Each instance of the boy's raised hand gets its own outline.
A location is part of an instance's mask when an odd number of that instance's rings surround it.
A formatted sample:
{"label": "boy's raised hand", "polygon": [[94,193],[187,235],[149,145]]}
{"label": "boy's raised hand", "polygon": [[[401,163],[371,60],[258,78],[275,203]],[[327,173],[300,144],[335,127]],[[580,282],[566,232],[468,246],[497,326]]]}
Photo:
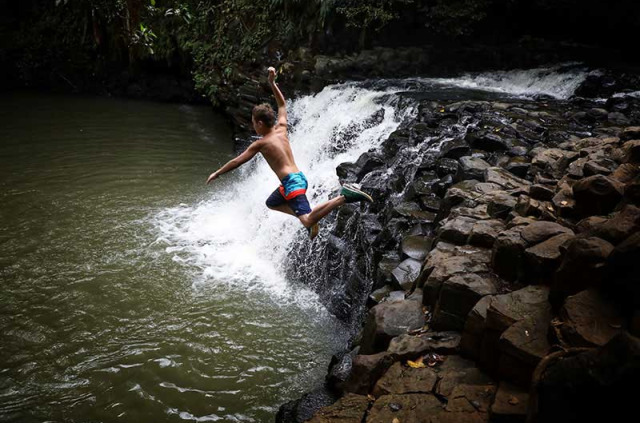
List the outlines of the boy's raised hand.
{"label": "boy's raised hand", "polygon": [[276,71],[274,67],[269,67],[268,70],[269,75],[268,76],[268,80],[271,85],[275,80],[276,72]]}

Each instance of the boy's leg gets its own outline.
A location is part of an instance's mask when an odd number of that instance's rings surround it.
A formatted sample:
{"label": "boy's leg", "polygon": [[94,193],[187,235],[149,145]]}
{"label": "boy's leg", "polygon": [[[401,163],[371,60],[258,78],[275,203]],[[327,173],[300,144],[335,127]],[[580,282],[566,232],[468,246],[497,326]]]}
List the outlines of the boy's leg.
{"label": "boy's leg", "polygon": [[277,211],[297,217],[292,209],[286,204],[281,204],[283,205],[275,206],[270,206],[268,207],[269,209]]}
{"label": "boy's leg", "polygon": [[345,197],[341,195],[337,197],[327,201],[313,208],[311,212],[307,214],[299,216],[301,223],[307,228],[312,226],[320,220],[327,215],[333,210],[342,205],[345,204]]}

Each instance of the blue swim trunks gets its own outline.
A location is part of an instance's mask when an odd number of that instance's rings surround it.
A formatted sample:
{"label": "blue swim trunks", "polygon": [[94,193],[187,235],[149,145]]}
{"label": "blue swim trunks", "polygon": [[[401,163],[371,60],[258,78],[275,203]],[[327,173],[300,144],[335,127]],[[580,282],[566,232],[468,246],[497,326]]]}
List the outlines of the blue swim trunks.
{"label": "blue swim trunks", "polygon": [[306,196],[306,192],[308,185],[307,179],[301,171],[296,173],[291,173],[281,180],[281,184],[269,197],[266,201],[266,205],[271,208],[286,204],[292,209],[296,216],[301,216],[310,213],[311,209]]}

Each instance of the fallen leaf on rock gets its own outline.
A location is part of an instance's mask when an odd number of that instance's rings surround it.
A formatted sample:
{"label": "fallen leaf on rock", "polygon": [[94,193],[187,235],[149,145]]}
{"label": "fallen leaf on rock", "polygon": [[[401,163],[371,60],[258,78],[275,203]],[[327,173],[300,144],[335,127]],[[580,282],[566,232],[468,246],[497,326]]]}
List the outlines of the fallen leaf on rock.
{"label": "fallen leaf on rock", "polygon": [[375,401],[375,397],[373,395],[369,394],[368,393],[367,397],[369,401]]}
{"label": "fallen leaf on rock", "polygon": [[394,418],[392,421],[392,423],[400,423],[400,420],[398,418]]}
{"label": "fallen leaf on rock", "polygon": [[408,366],[414,368],[424,368],[426,367],[424,363],[423,362],[423,357],[421,357],[414,361],[408,360],[407,363]]}
{"label": "fallen leaf on rock", "polygon": [[508,402],[512,405],[518,405],[520,402],[516,397],[512,396],[511,397]]}
{"label": "fallen leaf on rock", "polygon": [[561,205],[565,206],[566,205],[569,203],[565,200],[563,200],[562,202],[561,200]]}

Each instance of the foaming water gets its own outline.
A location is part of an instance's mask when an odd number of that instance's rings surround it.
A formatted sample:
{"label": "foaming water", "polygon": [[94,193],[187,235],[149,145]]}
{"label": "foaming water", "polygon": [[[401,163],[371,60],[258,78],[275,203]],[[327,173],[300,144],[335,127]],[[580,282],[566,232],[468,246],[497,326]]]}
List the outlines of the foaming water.
{"label": "foaming water", "polygon": [[476,90],[523,98],[530,98],[541,95],[545,95],[558,99],[567,99],[573,95],[578,87],[584,82],[589,73],[588,69],[573,63],[522,70],[494,71],[475,74],[465,74],[459,77],[451,78],[412,78],[405,81],[429,86],[436,89],[441,88],[447,89],[456,88],[468,90]]}
{"label": "foaming water", "polygon": [[[306,307],[314,305],[316,297],[303,287],[292,288],[286,279],[284,266],[293,242],[309,242],[306,232],[294,217],[268,210],[264,203],[269,194],[279,185],[279,181],[262,157],[258,157],[254,162],[236,172],[226,183],[222,188],[213,192],[211,198],[194,205],[182,205],[163,210],[153,218],[161,235],[157,242],[168,244],[166,250],[176,262],[192,267],[196,284],[229,284],[250,291],[258,289],[268,291],[282,299],[290,299]],[[312,206],[328,199],[339,187],[335,169],[339,163],[356,159],[364,152],[379,145],[400,123],[411,110],[407,108],[397,111],[394,91],[375,91],[365,89],[353,84],[326,87],[317,95],[300,98],[289,103],[290,139],[297,165],[309,179],[308,197]]]}

